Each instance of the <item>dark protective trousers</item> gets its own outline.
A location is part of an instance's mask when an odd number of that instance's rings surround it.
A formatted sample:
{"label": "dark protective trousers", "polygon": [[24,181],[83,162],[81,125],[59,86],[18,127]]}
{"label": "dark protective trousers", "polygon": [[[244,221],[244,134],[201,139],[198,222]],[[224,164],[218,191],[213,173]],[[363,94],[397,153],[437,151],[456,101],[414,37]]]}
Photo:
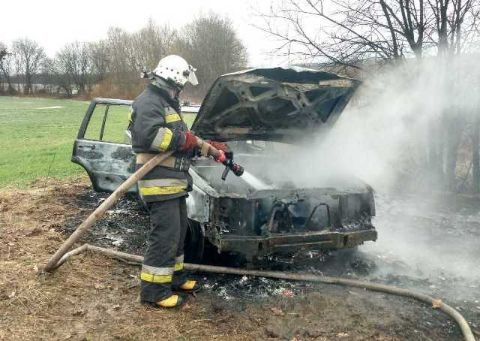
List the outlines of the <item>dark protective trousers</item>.
{"label": "dark protective trousers", "polygon": [[184,248],[184,242],[188,224],[186,204],[185,196],[174,199],[148,203],[148,207],[150,214],[151,229],[147,241],[147,248],[142,266],[141,279],[141,301],[146,302],[155,303],[168,297],[172,294],[171,287],[183,284],[186,280],[185,272],[183,268]]}

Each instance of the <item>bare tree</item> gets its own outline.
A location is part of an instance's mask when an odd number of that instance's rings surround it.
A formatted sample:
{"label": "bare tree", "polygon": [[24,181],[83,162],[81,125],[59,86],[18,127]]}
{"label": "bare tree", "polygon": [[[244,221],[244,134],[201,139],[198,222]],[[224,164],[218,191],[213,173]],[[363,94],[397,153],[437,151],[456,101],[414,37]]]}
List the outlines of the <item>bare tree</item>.
{"label": "bare tree", "polygon": [[159,26],[150,19],[145,27],[139,31],[131,35],[132,47],[135,54],[135,58],[137,65],[137,69],[147,68],[148,69],[153,69],[156,65],[161,57],[165,56],[171,51],[177,35],[176,31],[167,26]]}
{"label": "bare tree", "polygon": [[103,80],[109,71],[109,66],[110,60],[107,43],[102,40],[100,41],[91,43],[88,45],[89,55],[91,66],[92,77],[94,82],[99,82]]}
{"label": "bare tree", "polygon": [[46,57],[43,61],[37,78],[38,82],[43,85],[42,91],[47,94],[54,94],[58,89],[57,74],[55,68],[55,62],[53,58]]}
{"label": "bare tree", "polygon": [[56,56],[56,65],[60,72],[66,75],[68,79],[70,79],[77,89],[79,94],[84,94],[88,85],[91,83],[91,59],[89,53],[88,45],[85,43],[74,42],[66,45],[64,47]]}
{"label": "bare tree", "polygon": [[108,30],[106,43],[108,47],[109,61],[109,66],[112,73],[121,77],[125,77],[125,75],[134,72],[138,73],[139,67],[138,63],[135,57],[137,53],[133,47],[132,40],[130,34],[121,28],[112,27]]}
{"label": "bare tree", "polygon": [[223,18],[215,14],[209,14],[209,15],[197,18],[191,24],[187,25],[181,33],[177,43],[176,50],[198,69],[197,74],[200,83],[196,90],[197,95],[204,95],[216,78],[222,74],[238,70],[245,67],[247,62],[246,48],[238,37],[229,18]]}
{"label": "bare tree", "polygon": [[131,34],[120,28],[110,28],[107,34],[107,38],[105,42],[107,48],[108,58],[108,65],[109,73],[106,79],[102,83],[103,87],[108,90],[103,91],[116,93],[124,97],[131,97],[141,89],[139,76],[143,66],[141,66],[137,58],[139,51],[135,51]]}
{"label": "bare tree", "polygon": [[437,43],[439,55],[450,55],[459,54],[470,47],[470,45],[474,40],[479,41],[472,35],[478,35],[480,14],[480,1],[476,0],[427,0],[429,9],[427,10],[432,16],[432,22],[434,26],[432,39]]}
{"label": "bare tree", "polygon": [[102,50],[107,55],[109,76],[112,82],[121,87],[127,92],[132,92],[139,87],[140,83],[139,76],[141,71],[148,69],[153,69],[161,58],[166,55],[172,50],[172,46],[175,41],[176,31],[167,26],[160,26],[149,20],[144,28],[135,33],[129,33],[122,29],[118,28],[110,28],[107,35],[107,39],[103,42],[104,46]]}
{"label": "bare tree", "polygon": [[12,45],[15,57],[15,61],[17,69],[17,73],[23,75],[24,79],[24,86],[23,90],[25,94],[32,94],[33,92],[32,81],[39,69],[43,60],[46,56],[43,48],[34,41],[26,38],[15,40]]}
{"label": "bare tree", "polygon": [[272,7],[269,13],[260,13],[264,20],[260,28],[280,40],[277,52],[304,58],[308,61],[323,61],[357,68],[361,66],[361,62],[370,59],[379,60],[388,62],[412,56],[421,58],[425,52],[432,54],[436,47],[439,51],[460,51],[479,28],[479,0],[284,0]]}
{"label": "bare tree", "polygon": [[1,75],[0,79],[7,84],[7,94],[14,94],[15,90],[12,84],[12,79],[11,79],[13,68],[13,63],[14,57],[12,52],[10,52],[6,45],[0,42],[0,75]]}
{"label": "bare tree", "polygon": [[70,75],[66,71],[63,64],[56,59],[50,58],[46,58],[43,63],[42,67],[45,78],[46,83],[48,83],[48,86],[52,86],[51,89],[51,93],[62,93],[66,95],[66,96],[71,98],[73,89],[72,87],[73,81]]}

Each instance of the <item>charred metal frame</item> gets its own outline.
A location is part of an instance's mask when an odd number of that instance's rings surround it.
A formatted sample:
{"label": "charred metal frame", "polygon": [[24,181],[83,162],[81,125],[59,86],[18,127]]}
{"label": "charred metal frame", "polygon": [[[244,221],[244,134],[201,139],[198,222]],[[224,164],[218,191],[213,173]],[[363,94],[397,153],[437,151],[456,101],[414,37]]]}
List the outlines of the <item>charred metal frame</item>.
{"label": "charred metal frame", "polygon": [[[134,101],[128,100],[115,99],[105,98],[93,98],[87,110],[77,135],[77,139],[83,139],[89,123],[92,116],[97,105],[98,104],[102,104],[110,106],[111,105],[118,105],[131,106]],[[105,115],[104,117],[105,121],[106,119]]]}
{"label": "charred metal frame", "polygon": [[[319,232],[311,230],[282,233],[269,233],[265,235],[258,235],[223,232],[223,226],[219,214],[218,200],[210,200],[210,218],[205,230],[206,236],[211,243],[217,247],[219,252],[241,254],[249,261],[276,253],[291,253],[306,250],[320,249],[325,250],[351,248],[362,244],[366,241],[375,241],[377,237],[377,232],[370,221],[359,224],[360,228],[349,230],[345,229],[342,223],[343,218],[348,219],[347,208],[343,195],[332,195],[338,199],[338,208],[332,211],[329,205],[323,202],[315,205],[305,223],[305,228],[309,223],[310,219],[319,207],[326,206],[328,222]],[[270,226],[275,207],[273,207],[267,224]],[[215,193],[217,199],[227,199]],[[241,197],[231,198],[231,200],[246,199]],[[253,206],[255,201],[250,198]]]}
{"label": "charred metal frame", "polygon": [[366,241],[375,241],[377,238],[377,232],[374,228],[365,230],[344,232],[326,231],[314,232],[294,233],[282,235],[276,235],[268,237],[254,236],[228,236],[224,235],[219,238],[219,243],[218,247],[220,252],[233,252],[245,255],[248,260],[252,260],[256,257],[261,257],[275,253],[290,253],[302,250],[307,250],[320,249],[325,250],[334,249],[351,248],[361,244]]}
{"label": "charred metal frame", "polygon": [[[281,139],[285,141],[293,138],[297,139],[303,136],[307,130],[318,130],[320,126],[324,128],[332,125],[341,113],[360,84],[358,80],[342,77],[331,73],[315,71],[297,71],[281,68],[272,69],[254,69],[222,76],[214,83],[205,98],[199,112],[199,118],[191,128],[205,138],[217,140],[238,140],[253,139],[264,140]],[[226,118],[237,116],[239,111],[248,111],[249,119],[254,123],[249,129],[241,124],[230,125],[231,121]],[[271,114],[262,116],[258,114],[264,107],[269,106],[281,105]],[[316,107],[330,102],[330,108],[319,114]],[[287,119],[290,124],[289,127],[274,124]],[[321,94],[310,96],[308,95],[320,90]]]}

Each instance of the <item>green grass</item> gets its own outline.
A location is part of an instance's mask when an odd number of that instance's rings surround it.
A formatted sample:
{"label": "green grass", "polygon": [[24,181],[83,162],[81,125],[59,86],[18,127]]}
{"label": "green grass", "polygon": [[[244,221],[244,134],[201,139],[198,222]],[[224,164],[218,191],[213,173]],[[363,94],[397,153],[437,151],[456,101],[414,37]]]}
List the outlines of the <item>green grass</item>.
{"label": "green grass", "polygon": [[[46,177],[60,178],[82,174],[84,170],[70,161],[74,141],[88,105],[88,101],[35,98],[0,97],[0,187],[11,185],[24,187],[37,178]],[[127,119],[126,108],[112,107],[109,112],[109,119],[106,125],[104,139],[118,142],[122,139]],[[100,125],[96,122],[86,131],[97,136],[95,131]],[[193,119],[193,115],[189,115],[184,118],[190,126]]]}

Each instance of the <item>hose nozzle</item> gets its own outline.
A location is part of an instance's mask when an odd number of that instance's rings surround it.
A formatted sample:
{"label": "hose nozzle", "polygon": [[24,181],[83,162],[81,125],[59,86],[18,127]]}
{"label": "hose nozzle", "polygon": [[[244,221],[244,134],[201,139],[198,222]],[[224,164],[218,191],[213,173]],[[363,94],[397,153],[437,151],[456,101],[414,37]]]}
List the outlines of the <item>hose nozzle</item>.
{"label": "hose nozzle", "polygon": [[242,176],[244,172],[244,168],[240,165],[234,162],[233,159],[233,152],[227,152],[225,153],[226,159],[223,163],[225,165],[225,169],[222,174],[222,175],[221,179],[225,181],[229,171],[231,171],[237,176]]}

